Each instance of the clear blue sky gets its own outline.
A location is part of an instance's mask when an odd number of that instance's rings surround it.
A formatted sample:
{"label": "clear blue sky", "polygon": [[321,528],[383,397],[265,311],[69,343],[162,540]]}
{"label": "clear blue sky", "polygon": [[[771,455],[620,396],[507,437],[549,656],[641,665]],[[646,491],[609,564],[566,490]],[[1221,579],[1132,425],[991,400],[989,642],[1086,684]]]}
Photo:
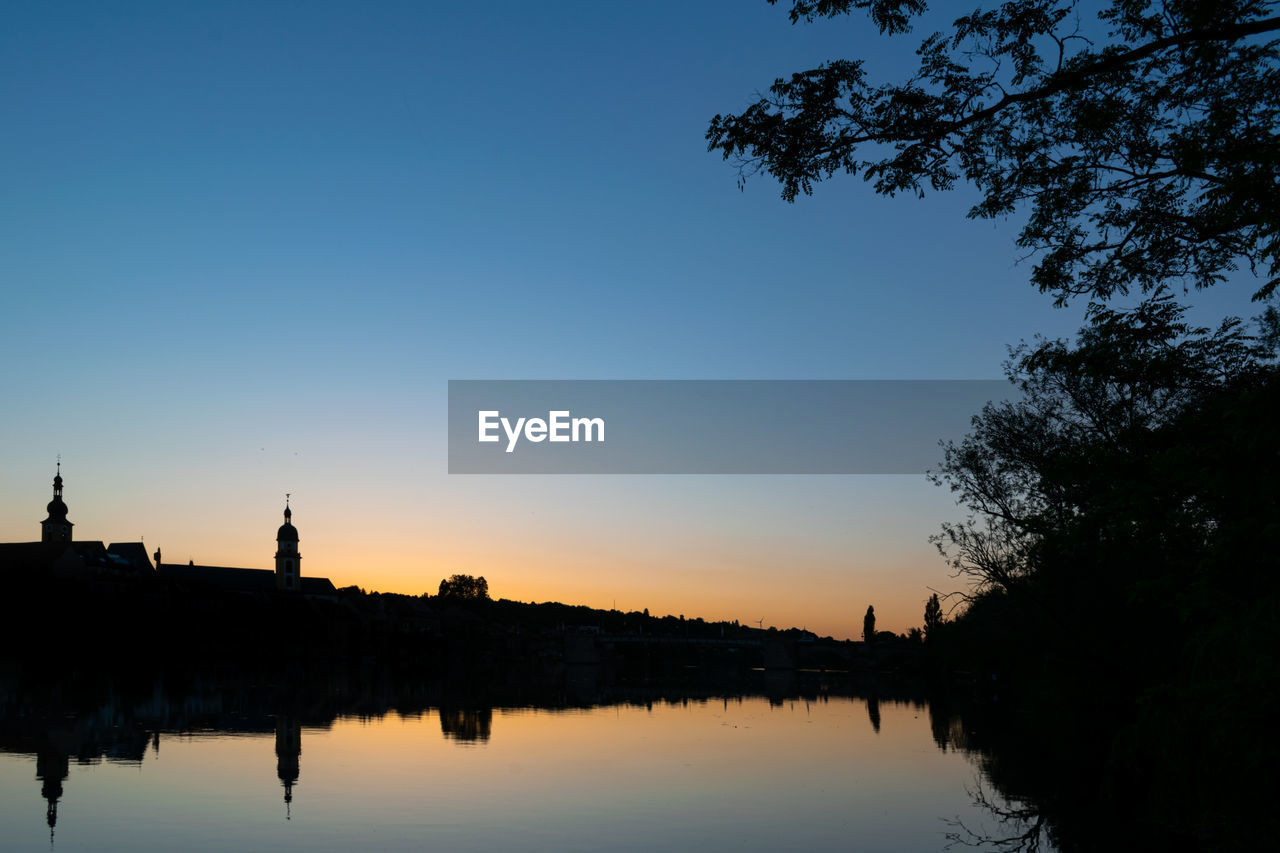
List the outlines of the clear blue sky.
{"label": "clear blue sky", "polygon": [[[965,221],[968,194],[883,200],[859,180],[834,180],[792,206],[763,178],[738,191],[733,168],[704,148],[709,117],[741,109],[774,78],[837,56],[860,56],[885,73],[913,66],[912,41],[883,39],[861,18],[796,27],[763,0],[685,3],[441,3],[269,2],[203,4],[8,2],[0,12],[0,351],[3,400],[0,541],[34,539],[56,454],[63,454],[72,519],[84,538],[145,539],[175,560],[267,566],[283,492],[293,491],[306,568],[344,582],[418,593],[453,571],[486,573],[496,594],[813,626],[840,636],[856,634],[868,602],[898,631],[916,622],[928,587],[954,585],[924,539],[953,511],[948,496],[914,478],[459,478],[445,474],[444,398],[449,378],[992,378],[1008,344],[1038,332],[1064,336],[1080,324],[1083,305],[1060,311],[1029,287],[1012,241],[1016,224]],[[1241,290],[1212,296],[1210,311],[1249,311]]]}

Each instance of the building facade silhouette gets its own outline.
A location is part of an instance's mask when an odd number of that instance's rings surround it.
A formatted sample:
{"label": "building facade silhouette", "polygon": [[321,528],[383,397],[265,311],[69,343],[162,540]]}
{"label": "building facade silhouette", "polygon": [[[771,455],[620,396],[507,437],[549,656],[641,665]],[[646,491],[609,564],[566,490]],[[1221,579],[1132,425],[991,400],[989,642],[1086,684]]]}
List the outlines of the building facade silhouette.
{"label": "building facade silhouette", "polygon": [[274,569],[260,569],[199,565],[190,560],[187,564],[162,563],[160,548],[155,550],[153,566],[142,541],[105,544],[100,541],[76,541],[63,493],[64,484],[59,461],[53,482],[53,497],[46,507],[46,516],[40,523],[41,537],[39,542],[0,543],[0,567],[9,577],[158,578],[194,592],[201,588],[252,594],[278,592],[297,594],[310,598],[336,598],[336,590],[329,579],[302,576],[298,529],[292,524],[292,513],[287,494],[283,523],[277,530]]}
{"label": "building facade silhouette", "polygon": [[143,577],[154,573],[142,542],[123,542],[106,545],[99,540],[78,541],[73,537],[74,525],[68,518],[69,511],[63,495],[64,484],[59,461],[53,481],[53,495],[46,507],[46,516],[40,523],[40,540],[34,542],[0,543],[0,569],[10,578],[73,577]]}

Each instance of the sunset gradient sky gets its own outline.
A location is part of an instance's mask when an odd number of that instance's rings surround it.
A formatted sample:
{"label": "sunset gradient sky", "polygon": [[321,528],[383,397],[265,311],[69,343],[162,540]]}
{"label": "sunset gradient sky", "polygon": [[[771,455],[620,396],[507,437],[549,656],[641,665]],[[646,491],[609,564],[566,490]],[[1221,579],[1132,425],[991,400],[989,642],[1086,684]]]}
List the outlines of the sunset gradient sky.
{"label": "sunset gradient sky", "polygon": [[[221,2],[208,4],[32,2],[7,2],[0,14],[0,358],[0,447],[0,541],[36,540],[58,453],[77,539],[144,540],[171,561],[269,567],[285,492],[291,492],[305,572],[368,588],[419,594],[455,571],[485,575],[495,596],[727,619],[855,637],[868,603],[891,631],[919,624],[928,589],[957,587],[926,538],[959,513],[946,492],[909,476],[450,476],[445,472],[447,379],[982,379],[998,377],[1006,345],[1039,333],[1064,336],[1080,325],[1084,304],[1057,311],[1028,285],[1013,242],[1017,224],[965,221],[968,193],[883,200],[859,180],[834,180],[792,206],[763,178],[738,191],[733,168],[704,149],[710,116],[741,109],[776,77],[835,56],[860,57],[887,75],[913,66],[912,39],[882,39],[862,17],[795,28],[764,0],[628,3]],[[1211,294],[1210,309],[1249,313],[1243,289]]]}

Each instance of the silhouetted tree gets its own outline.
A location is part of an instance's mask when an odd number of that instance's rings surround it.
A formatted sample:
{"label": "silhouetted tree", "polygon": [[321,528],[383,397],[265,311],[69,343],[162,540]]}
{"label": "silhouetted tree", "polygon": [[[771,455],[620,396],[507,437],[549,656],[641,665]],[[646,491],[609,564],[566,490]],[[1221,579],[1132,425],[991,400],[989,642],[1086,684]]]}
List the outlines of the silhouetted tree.
{"label": "silhouetted tree", "polygon": [[925,637],[936,636],[936,629],[943,623],[943,617],[940,602],[937,593],[933,593],[926,603],[924,611],[924,633]]}
{"label": "silhouetted tree", "polygon": [[488,584],[483,576],[476,577],[464,574],[454,574],[450,578],[441,580],[438,593],[440,597],[458,600],[489,600]]}
{"label": "silhouetted tree", "polygon": [[[969,217],[1004,217],[1025,204],[1031,207],[1017,245],[1040,255],[1031,282],[1063,303],[1074,293],[1105,299],[1136,286],[1148,293],[1176,279],[1201,288],[1220,281],[1242,261],[1268,275],[1256,297],[1268,295],[1280,280],[1280,84],[1274,3],[1261,0],[1219,0],[1211,3],[1114,0],[1102,7],[1096,24],[1080,21],[1077,0],[1018,0],[956,18],[950,33],[934,33],[919,44],[920,69],[906,81],[877,86],[868,81],[863,60],[834,60],[774,82],[767,94],[738,115],[714,116],[706,133],[709,148],[738,163],[740,180],[763,171],[777,179],[788,202],[835,173],[861,174],[881,194],[949,190],[963,177],[982,192]],[[792,23],[866,10],[883,35],[904,33],[928,5],[922,0],[792,0]]]}
{"label": "silhouetted tree", "polygon": [[[1167,429],[1233,383],[1245,388],[1270,376],[1275,352],[1268,335],[1246,335],[1240,320],[1228,319],[1215,330],[1191,327],[1183,318],[1186,310],[1162,293],[1126,313],[1098,308],[1074,348],[1059,339],[1017,347],[1005,369],[1023,396],[1019,401],[990,404],[974,420],[974,431],[959,444],[948,443],[941,471],[930,474],[935,483],[945,483],[974,514],[963,524],[945,524],[935,542],[959,575],[970,581],[972,594],[1021,591],[1045,560],[1044,537],[1079,528],[1086,518],[1108,527],[1130,525],[1136,505],[1125,502],[1157,498],[1160,507],[1189,486],[1205,461],[1191,454],[1188,466],[1161,475],[1184,474],[1182,485],[1171,494],[1145,494],[1156,480],[1134,480],[1158,430]],[[1270,307],[1262,318],[1264,330],[1280,326],[1280,316]],[[1187,511],[1204,504],[1187,504]]]}
{"label": "silhouetted tree", "polygon": [[875,641],[876,633],[875,626],[876,620],[873,606],[869,605],[863,620],[863,636],[864,642],[870,644]]}
{"label": "silhouetted tree", "polygon": [[[956,655],[965,670],[1010,674],[1031,719],[1053,720],[1052,729],[1080,733],[1069,745],[1019,747],[1070,780],[1071,808],[1055,810],[1056,832],[1070,822],[1080,850],[1119,825],[1116,846],[1129,849],[1182,846],[1238,850],[1257,846],[1258,816],[1269,806],[1257,787],[1280,757],[1267,733],[1280,705],[1273,688],[1280,674],[1273,648],[1280,648],[1274,603],[1280,596],[1274,545],[1280,506],[1274,412],[1280,411],[1280,373],[1275,360],[1277,312],[1268,309],[1257,337],[1232,318],[1213,330],[1192,327],[1172,299],[1163,294],[1125,313],[1098,308],[1074,344],[1042,340],[1014,351],[1008,369],[1023,397],[984,408],[964,441],[948,446],[936,481],[948,485],[972,514],[965,522],[945,525],[936,543],[969,586],[967,607],[947,628],[942,653]],[[1087,681],[1087,693],[1067,688]]]}

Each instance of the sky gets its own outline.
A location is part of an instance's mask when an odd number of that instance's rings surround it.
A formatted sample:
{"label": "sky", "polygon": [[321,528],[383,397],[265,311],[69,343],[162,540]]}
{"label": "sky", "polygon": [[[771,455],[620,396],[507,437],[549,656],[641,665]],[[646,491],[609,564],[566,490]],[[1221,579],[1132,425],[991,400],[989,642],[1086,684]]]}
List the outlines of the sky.
{"label": "sky", "polygon": [[[832,179],[791,205],[765,177],[738,186],[735,168],[707,150],[703,134],[712,115],[740,111],[776,78],[835,57],[861,57],[878,76],[912,69],[914,40],[882,37],[861,17],[797,26],[763,0],[634,3],[222,2],[212,4],[12,2],[0,9],[0,507],[0,541],[36,540],[59,454],[76,538],[144,542],[168,561],[269,568],[286,493],[291,493],[304,573],[367,588],[418,595],[453,573],[484,574],[495,597],[641,610],[857,637],[868,604],[888,631],[919,625],[929,591],[960,588],[927,538],[963,511],[922,476],[488,476],[447,474],[446,388],[449,379],[998,379],[1007,346],[1035,335],[1068,336],[1082,323],[1084,304],[1058,309],[1032,288],[1013,242],[1018,222],[967,221],[971,190],[919,198],[880,198],[858,179]],[[1210,291],[1192,300],[1208,315],[1251,313],[1245,287]]]}

